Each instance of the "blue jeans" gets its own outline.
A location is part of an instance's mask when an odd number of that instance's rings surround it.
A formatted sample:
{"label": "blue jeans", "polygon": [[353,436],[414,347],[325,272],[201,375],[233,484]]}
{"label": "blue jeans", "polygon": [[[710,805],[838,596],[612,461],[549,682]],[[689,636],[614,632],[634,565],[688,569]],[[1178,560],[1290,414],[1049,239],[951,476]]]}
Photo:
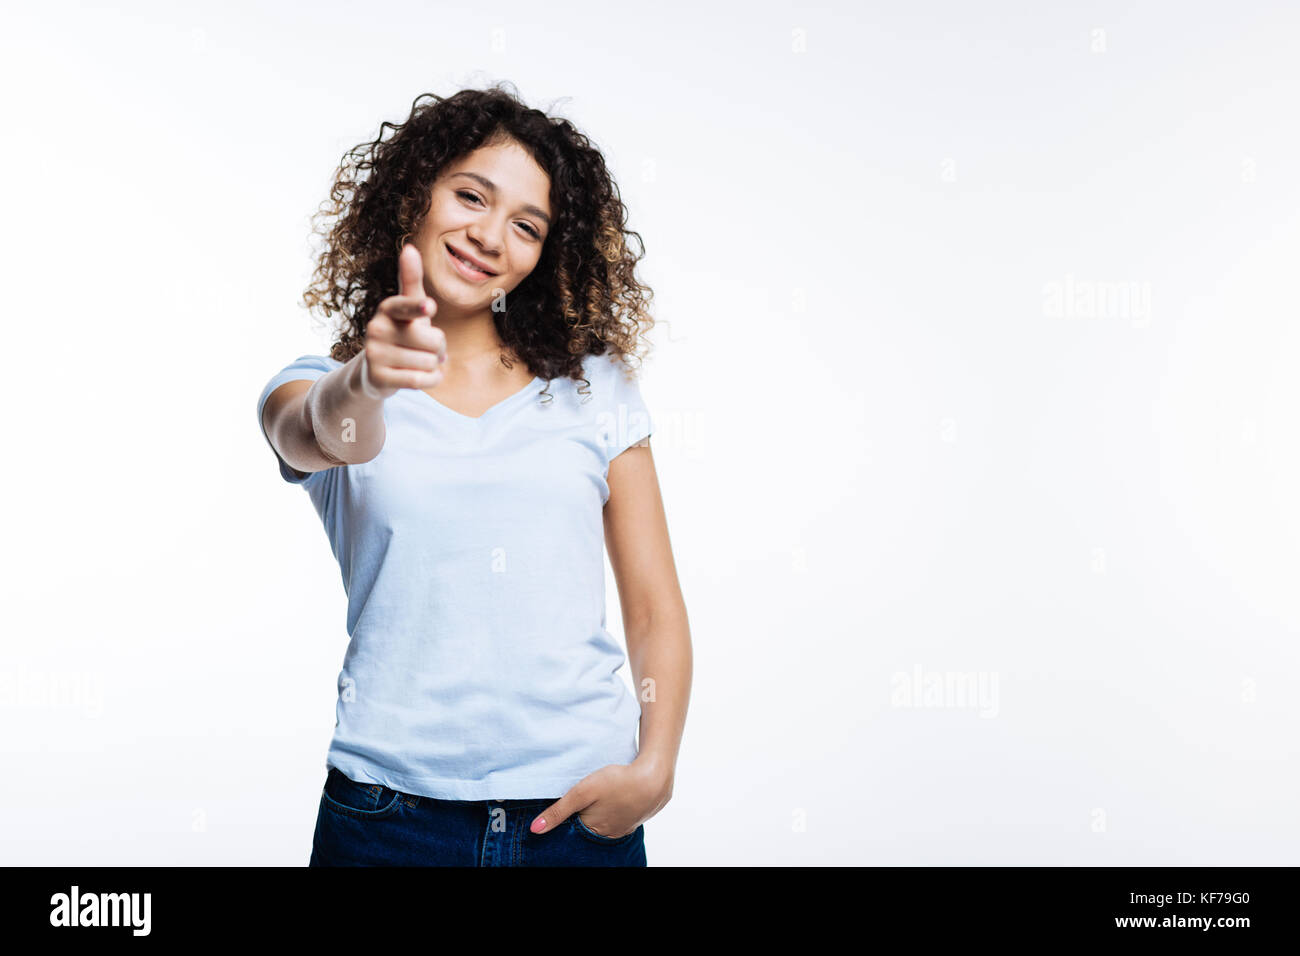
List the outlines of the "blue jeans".
{"label": "blue jeans", "polygon": [[384,786],[354,781],[330,766],[321,796],[309,866],[647,866],[643,824],[625,836],[612,838],[593,833],[575,813],[558,826],[539,836],[528,829],[534,817],[558,798],[470,801],[446,800],[400,792]]}

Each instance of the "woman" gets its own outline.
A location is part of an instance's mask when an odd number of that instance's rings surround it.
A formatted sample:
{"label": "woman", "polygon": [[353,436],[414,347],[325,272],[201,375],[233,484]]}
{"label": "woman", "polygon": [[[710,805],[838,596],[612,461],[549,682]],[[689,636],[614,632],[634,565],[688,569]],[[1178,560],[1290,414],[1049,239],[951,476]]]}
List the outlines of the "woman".
{"label": "woman", "polygon": [[[286,481],[303,484],[324,524],[348,596],[347,646],[310,865],[646,865],[643,824],[670,799],[691,680],[691,642],[649,443],[652,423],[626,361],[647,329],[650,291],[636,280],[624,207],[600,153],[568,122],[528,108],[500,85],[420,102],[389,139],[358,146],[339,164],[325,246],[305,302],[343,318],[329,356],[302,356],[270,379],[258,401],[258,418]],[[619,588],[635,696],[616,673],[625,656],[605,628],[604,546]]]}

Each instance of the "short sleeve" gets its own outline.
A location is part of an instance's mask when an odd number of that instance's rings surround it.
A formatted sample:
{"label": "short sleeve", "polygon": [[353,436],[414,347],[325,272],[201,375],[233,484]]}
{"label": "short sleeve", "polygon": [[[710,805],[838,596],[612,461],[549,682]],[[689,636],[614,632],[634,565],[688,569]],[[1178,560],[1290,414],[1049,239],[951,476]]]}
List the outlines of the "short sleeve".
{"label": "short sleeve", "polygon": [[265,404],[271,394],[280,386],[290,381],[301,380],[316,380],[343,364],[325,356],[303,355],[271,377],[258,398],[256,413],[259,430],[278,461],[280,472],[285,481],[296,484],[308,482],[321,472],[303,474],[292,469],[280,456],[271,443],[263,426],[262,416]]}
{"label": "short sleeve", "polygon": [[653,421],[641,394],[639,381],[634,372],[627,371],[621,359],[601,355],[594,360],[600,363],[605,393],[600,414],[601,441],[606,453],[606,465],[626,449],[650,436],[653,430]]}

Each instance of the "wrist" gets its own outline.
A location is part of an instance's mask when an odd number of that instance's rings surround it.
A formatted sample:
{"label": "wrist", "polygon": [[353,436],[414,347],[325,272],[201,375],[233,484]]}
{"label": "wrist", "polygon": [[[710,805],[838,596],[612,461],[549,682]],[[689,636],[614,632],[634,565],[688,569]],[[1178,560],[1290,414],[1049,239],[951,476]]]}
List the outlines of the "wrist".
{"label": "wrist", "polygon": [[655,751],[643,751],[634,759],[632,766],[660,785],[671,786],[675,772],[675,760],[668,755]]}
{"label": "wrist", "polygon": [[347,368],[346,387],[351,401],[367,401],[381,403],[389,396],[378,389],[370,379],[368,362],[364,351],[357,353],[348,364]]}

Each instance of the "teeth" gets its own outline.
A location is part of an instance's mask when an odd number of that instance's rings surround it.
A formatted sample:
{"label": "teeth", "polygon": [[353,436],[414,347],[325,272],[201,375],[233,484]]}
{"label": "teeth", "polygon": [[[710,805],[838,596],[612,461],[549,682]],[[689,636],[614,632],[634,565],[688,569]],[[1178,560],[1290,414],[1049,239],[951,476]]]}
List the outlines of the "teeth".
{"label": "teeth", "polygon": [[453,251],[453,255],[459,260],[466,264],[470,268],[475,271],[485,275],[491,274],[485,270],[481,269],[462,257],[458,255]]}

